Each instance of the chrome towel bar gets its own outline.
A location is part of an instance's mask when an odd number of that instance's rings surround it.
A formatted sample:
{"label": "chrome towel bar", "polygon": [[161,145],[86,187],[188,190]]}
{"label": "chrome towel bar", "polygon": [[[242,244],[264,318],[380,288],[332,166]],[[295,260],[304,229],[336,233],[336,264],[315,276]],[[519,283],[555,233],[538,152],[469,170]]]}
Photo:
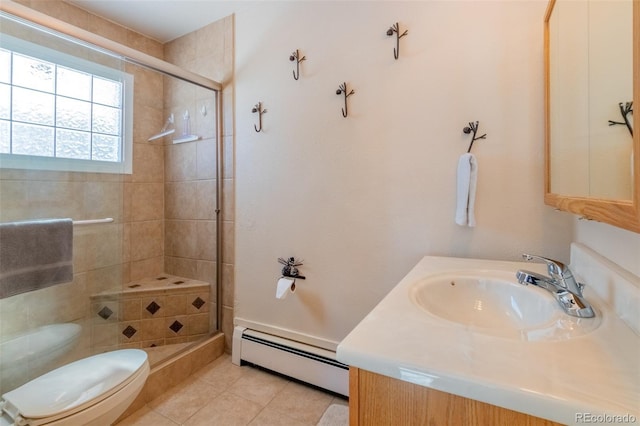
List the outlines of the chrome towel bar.
{"label": "chrome towel bar", "polygon": [[111,223],[115,220],[112,218],[105,218],[101,219],[98,219],[73,221],[73,225],[80,226],[97,224],[110,223]]}

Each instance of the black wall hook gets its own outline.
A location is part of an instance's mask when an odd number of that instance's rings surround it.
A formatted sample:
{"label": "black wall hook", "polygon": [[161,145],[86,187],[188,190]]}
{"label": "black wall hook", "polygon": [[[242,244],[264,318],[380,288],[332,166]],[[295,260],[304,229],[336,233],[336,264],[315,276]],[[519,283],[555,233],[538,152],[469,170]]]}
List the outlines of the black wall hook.
{"label": "black wall hook", "polygon": [[392,36],[395,32],[396,36],[396,48],[394,48],[394,58],[397,60],[399,56],[400,47],[399,46],[399,42],[400,38],[401,38],[408,34],[408,30],[406,30],[401,34],[400,35],[400,30],[398,22],[397,22],[391,26],[386,32],[387,36]]}
{"label": "black wall hook", "polygon": [[608,120],[609,126],[618,125],[625,125],[633,138],[633,128],[629,119],[629,115],[633,113],[633,101],[624,103],[620,102],[619,105],[620,112],[625,122],[619,122]]}
{"label": "black wall hook", "polygon": [[262,114],[267,113],[267,109],[262,109],[262,104],[263,103],[259,102],[252,108],[251,112],[256,114],[256,111],[259,115],[259,124],[258,128],[254,123],[254,128],[256,132],[261,132],[262,130]]}
{"label": "black wall hook", "polygon": [[298,80],[300,75],[300,70],[299,66],[300,62],[304,61],[306,59],[305,55],[300,58],[299,50],[297,49],[290,55],[289,59],[291,62],[296,61],[296,70],[293,71],[293,76],[295,80]]}
{"label": "black wall hook", "polygon": [[345,82],[341,84],[336,92],[337,95],[344,94],[344,101],[345,105],[343,109],[342,110],[342,114],[345,119],[348,115],[348,111],[347,98],[356,92],[353,91],[355,90],[348,91],[346,82]]}
{"label": "black wall hook", "polygon": [[481,135],[483,136],[476,137],[477,132],[479,127],[479,121],[474,122],[476,123],[470,122],[469,121],[469,126],[464,128],[463,131],[466,134],[470,134],[472,131],[473,133],[472,139],[468,148],[467,153],[470,153],[472,147],[475,140],[482,139],[486,139],[486,134]]}

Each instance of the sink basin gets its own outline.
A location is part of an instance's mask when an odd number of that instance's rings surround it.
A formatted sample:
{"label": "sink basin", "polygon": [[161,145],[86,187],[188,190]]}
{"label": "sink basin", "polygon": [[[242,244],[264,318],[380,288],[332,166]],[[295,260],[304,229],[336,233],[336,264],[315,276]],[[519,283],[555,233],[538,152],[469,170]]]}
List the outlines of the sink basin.
{"label": "sink basin", "polygon": [[409,293],[413,303],[436,318],[456,323],[482,333],[527,340],[551,340],[564,339],[581,335],[596,328],[599,321],[583,321],[579,318],[570,317],[561,310],[553,296],[545,290],[532,286],[523,286],[515,281],[515,275],[504,271],[482,271],[458,271],[433,275],[420,280],[411,286]]}
{"label": "sink basin", "polygon": [[533,327],[549,322],[558,316],[556,303],[552,296],[508,280],[504,276],[453,273],[431,277],[416,284],[413,288],[412,296],[416,304],[436,316],[465,325],[491,328],[520,329]]}

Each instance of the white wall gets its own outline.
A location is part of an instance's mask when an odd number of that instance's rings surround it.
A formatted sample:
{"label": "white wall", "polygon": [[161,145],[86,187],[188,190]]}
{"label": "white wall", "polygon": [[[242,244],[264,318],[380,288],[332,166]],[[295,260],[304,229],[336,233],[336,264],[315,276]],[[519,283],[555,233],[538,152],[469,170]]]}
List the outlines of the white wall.
{"label": "white wall", "polygon": [[[569,215],[556,213],[543,204],[543,17],[547,1],[319,2],[267,2],[250,5],[236,15],[236,316],[335,341],[342,339],[424,254],[517,260],[522,251],[540,253],[567,261],[573,226]],[[461,131],[471,121],[480,120],[480,133],[487,133],[487,139],[475,142],[473,150],[480,162],[475,228],[458,227],[454,221],[457,158],[466,151],[470,138]],[[280,270],[277,257],[296,256],[306,260],[301,272],[308,280],[299,282],[297,293],[283,301],[273,299]],[[385,32],[396,21],[410,33],[401,40],[400,60],[393,60],[394,39]],[[349,100],[349,118],[341,117],[342,97],[334,93],[344,80],[356,92]],[[306,58],[299,81],[294,81],[289,56],[297,47]],[[253,131],[258,116],[250,110],[259,101],[264,102],[263,133]]]}
{"label": "white wall", "polygon": [[574,241],[585,244],[605,257],[621,266],[637,276],[640,276],[640,234],[614,227],[610,225],[602,223],[575,219]]}

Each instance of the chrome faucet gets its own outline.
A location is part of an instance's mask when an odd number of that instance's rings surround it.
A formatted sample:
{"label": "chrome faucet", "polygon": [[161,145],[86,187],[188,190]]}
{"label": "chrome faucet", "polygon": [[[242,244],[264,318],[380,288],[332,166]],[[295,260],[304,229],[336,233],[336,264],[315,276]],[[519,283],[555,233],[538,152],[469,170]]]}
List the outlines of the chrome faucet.
{"label": "chrome faucet", "polygon": [[549,276],[544,276],[533,272],[522,270],[517,271],[516,276],[519,283],[525,285],[533,284],[542,288],[552,293],[565,312],[569,315],[577,317],[589,318],[595,316],[593,309],[583,296],[582,292],[584,285],[576,281],[570,269],[565,265],[558,261],[535,255],[523,254],[522,256],[525,260],[530,261],[538,260],[546,263]]}

